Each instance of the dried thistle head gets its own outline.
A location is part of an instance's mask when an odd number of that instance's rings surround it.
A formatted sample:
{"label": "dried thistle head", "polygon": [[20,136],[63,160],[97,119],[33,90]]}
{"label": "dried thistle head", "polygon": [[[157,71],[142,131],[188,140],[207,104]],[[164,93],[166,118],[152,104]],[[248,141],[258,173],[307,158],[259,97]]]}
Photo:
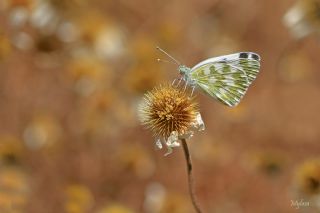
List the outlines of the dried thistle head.
{"label": "dried thistle head", "polygon": [[152,130],[155,136],[162,138],[166,140],[168,139],[172,132],[176,132],[180,135],[186,134],[187,131],[192,125],[195,120],[198,113],[198,106],[193,99],[188,97],[188,96],[183,90],[173,86],[169,84],[164,84],[166,85],[161,85],[155,88],[151,91],[146,94],[139,108],[139,114],[141,122],[148,128]]}

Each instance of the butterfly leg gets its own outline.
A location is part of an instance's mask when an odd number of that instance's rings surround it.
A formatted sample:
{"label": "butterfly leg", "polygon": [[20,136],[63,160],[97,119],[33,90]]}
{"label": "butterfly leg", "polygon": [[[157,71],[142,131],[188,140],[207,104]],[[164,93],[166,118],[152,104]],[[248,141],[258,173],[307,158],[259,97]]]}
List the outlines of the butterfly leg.
{"label": "butterfly leg", "polygon": [[184,81],[185,83],[184,87],[184,91],[186,91],[188,83],[188,81]]}
{"label": "butterfly leg", "polygon": [[195,86],[192,86],[192,89],[191,96],[192,98],[195,88]]}
{"label": "butterfly leg", "polygon": [[174,86],[176,81],[178,80],[176,79],[174,79],[172,83],[172,86]]}
{"label": "butterfly leg", "polygon": [[177,85],[177,88],[179,86],[182,80],[182,76],[181,78],[180,76],[179,81]]}
{"label": "butterfly leg", "polygon": [[[172,83],[172,86],[178,87],[180,84],[182,80],[182,77],[178,79],[174,79]],[[177,85],[176,82],[177,82]],[[178,81],[178,82],[177,81]]]}

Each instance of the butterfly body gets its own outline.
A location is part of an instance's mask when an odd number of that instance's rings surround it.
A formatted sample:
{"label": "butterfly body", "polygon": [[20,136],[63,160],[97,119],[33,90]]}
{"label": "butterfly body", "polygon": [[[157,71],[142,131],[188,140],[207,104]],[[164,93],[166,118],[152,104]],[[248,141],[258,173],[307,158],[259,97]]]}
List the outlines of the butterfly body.
{"label": "butterfly body", "polygon": [[190,68],[184,65],[179,65],[178,70],[186,84],[200,89],[209,96],[213,97],[224,104],[232,107],[238,104],[257,75],[260,68],[260,57],[258,54],[250,52],[241,52],[234,54],[211,58],[203,61]]}
{"label": "butterfly body", "polygon": [[184,65],[179,65],[178,70],[181,75],[182,75],[182,79],[186,82],[187,85],[194,86],[196,85],[196,83],[195,79],[192,78],[191,73],[192,69]]}

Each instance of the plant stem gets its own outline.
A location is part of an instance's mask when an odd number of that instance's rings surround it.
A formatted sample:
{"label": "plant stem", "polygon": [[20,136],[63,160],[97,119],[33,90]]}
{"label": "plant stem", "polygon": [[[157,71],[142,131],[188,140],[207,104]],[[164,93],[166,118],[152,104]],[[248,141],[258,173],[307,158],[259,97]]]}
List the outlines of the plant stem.
{"label": "plant stem", "polygon": [[185,157],[187,166],[188,180],[189,192],[192,203],[197,213],[201,213],[202,212],[196,198],[196,196],[194,192],[194,187],[192,171],[192,163],[191,158],[187,144],[186,140],[185,139],[181,139],[181,140],[183,147]]}

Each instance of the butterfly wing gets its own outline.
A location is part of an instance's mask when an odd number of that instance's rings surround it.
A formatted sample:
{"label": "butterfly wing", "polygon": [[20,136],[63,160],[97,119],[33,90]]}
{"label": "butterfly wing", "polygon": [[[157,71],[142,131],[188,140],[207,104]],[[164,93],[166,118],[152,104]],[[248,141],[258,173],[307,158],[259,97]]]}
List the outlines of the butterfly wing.
{"label": "butterfly wing", "polygon": [[229,106],[236,106],[240,101],[246,92],[249,86],[253,81],[256,77],[259,71],[260,65],[260,58],[258,54],[249,52],[243,52],[219,57],[211,58],[199,63],[192,68],[190,73],[190,77],[204,92],[220,101],[221,102]]}

